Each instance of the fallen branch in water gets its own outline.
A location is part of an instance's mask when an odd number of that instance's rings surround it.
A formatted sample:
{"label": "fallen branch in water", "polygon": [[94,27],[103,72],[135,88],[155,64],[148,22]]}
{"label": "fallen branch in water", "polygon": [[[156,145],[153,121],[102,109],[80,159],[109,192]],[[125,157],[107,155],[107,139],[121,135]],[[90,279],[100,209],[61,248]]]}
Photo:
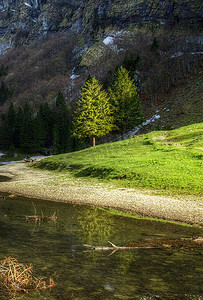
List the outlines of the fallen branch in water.
{"label": "fallen branch in water", "polygon": [[42,215],[42,216],[35,215],[29,216],[25,216],[26,220],[27,221],[28,221],[32,220],[36,222],[47,221],[51,221],[56,222],[57,218],[56,213],[55,213],[51,216],[50,217],[46,216],[43,215],[43,212]]}
{"label": "fallen branch in water", "polygon": [[28,266],[18,262],[16,259],[9,257],[0,262],[0,296],[4,296],[8,299],[15,298],[18,293],[28,293],[32,291],[37,291],[54,287],[54,280],[50,277],[48,285],[43,278],[39,279],[33,276],[32,273],[33,269],[32,265]]}
{"label": "fallen branch in water", "polygon": [[84,247],[88,248],[89,250],[96,251],[112,251],[111,255],[117,251],[118,250],[123,250],[144,249],[170,249],[174,248],[185,249],[191,249],[195,247],[202,247],[203,243],[203,238],[201,237],[192,237],[190,238],[185,238],[170,240],[164,240],[160,239],[154,240],[148,240],[144,241],[132,242],[128,243],[128,246],[121,247],[116,245],[109,241],[109,243],[112,245],[107,247],[103,246],[96,246],[84,244]]}
{"label": "fallen branch in water", "polygon": [[91,249],[89,250],[98,251],[111,251],[109,250],[114,251],[109,255],[111,255],[117,251],[120,250],[125,250],[142,249],[156,249],[160,247],[144,246],[134,246],[130,247],[124,246],[118,246],[109,241],[107,242],[111,244],[111,248],[110,246],[104,247],[106,246],[96,246],[84,244],[84,247]]}

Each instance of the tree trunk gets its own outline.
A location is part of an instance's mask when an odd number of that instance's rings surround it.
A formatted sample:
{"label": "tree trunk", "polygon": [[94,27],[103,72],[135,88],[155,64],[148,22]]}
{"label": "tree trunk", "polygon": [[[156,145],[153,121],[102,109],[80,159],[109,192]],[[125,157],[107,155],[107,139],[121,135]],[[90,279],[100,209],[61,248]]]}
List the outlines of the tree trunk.
{"label": "tree trunk", "polygon": [[96,139],[94,135],[93,137],[93,146],[97,145],[96,144]]}

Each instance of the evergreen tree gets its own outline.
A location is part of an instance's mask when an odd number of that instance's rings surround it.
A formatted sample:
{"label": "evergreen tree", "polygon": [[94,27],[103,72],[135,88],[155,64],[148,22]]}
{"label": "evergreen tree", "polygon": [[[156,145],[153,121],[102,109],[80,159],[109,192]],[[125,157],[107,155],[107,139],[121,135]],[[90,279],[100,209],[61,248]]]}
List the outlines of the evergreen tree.
{"label": "evergreen tree", "polygon": [[6,67],[3,65],[1,65],[0,70],[0,77],[6,76],[8,73],[8,67]]}
{"label": "evergreen tree", "polygon": [[88,137],[93,139],[93,146],[95,146],[95,138],[103,136],[110,132],[114,127],[113,122],[114,120],[112,115],[113,111],[111,104],[109,102],[109,98],[106,91],[102,89],[102,84],[101,86],[95,77],[91,78],[93,79],[88,79],[85,85],[82,90],[81,94],[81,98],[77,101],[76,117],[74,123],[75,132],[74,130],[74,135],[80,138]]}
{"label": "evergreen tree", "polygon": [[40,152],[44,146],[45,144],[45,134],[44,123],[40,116],[39,112],[35,118],[34,117],[33,124],[33,130],[34,128],[33,135],[33,152]]}
{"label": "evergreen tree", "polygon": [[8,88],[4,82],[3,80],[0,87],[0,105],[2,102],[2,104],[6,102],[6,101],[12,94],[12,93]]}
{"label": "evergreen tree", "polygon": [[40,129],[44,131],[44,147],[46,148],[50,148],[53,142],[53,129],[54,123],[53,112],[49,106],[48,103],[46,103],[42,105],[41,104],[38,114],[41,120],[42,124],[42,129]]}
{"label": "evergreen tree", "polygon": [[134,77],[132,76],[134,75],[137,68],[137,66],[140,61],[140,57],[138,54],[136,58],[132,55],[130,56],[126,56],[123,62],[124,68],[126,68],[129,72],[130,76]]}
{"label": "evergreen tree", "polygon": [[152,44],[150,48],[151,51],[157,54],[158,49],[159,47],[158,42],[156,38],[157,37],[155,37]]}
{"label": "evergreen tree", "polygon": [[20,148],[24,151],[28,153],[29,153],[33,152],[34,144],[34,123],[33,121],[31,112],[28,104],[26,104],[24,108],[23,115],[22,124],[20,134]]}
{"label": "evergreen tree", "polygon": [[23,117],[23,110],[21,106],[20,107],[19,105],[18,110],[16,114],[15,121],[15,130],[14,141],[14,145],[16,148],[20,148],[20,136],[22,131]]}
{"label": "evergreen tree", "polygon": [[8,133],[8,138],[10,142],[10,144],[12,144],[13,146],[14,142],[15,126],[15,114],[16,116],[15,112],[14,107],[12,102],[9,107],[8,115],[7,117]]}
{"label": "evergreen tree", "polygon": [[54,150],[59,153],[63,153],[72,150],[72,143],[71,120],[70,109],[66,104],[65,98],[61,92],[59,92],[57,97],[56,100],[56,105],[54,113],[54,118],[53,139],[53,144]]}
{"label": "evergreen tree", "polygon": [[8,149],[13,147],[14,146],[15,128],[15,113],[13,105],[13,103],[11,103],[9,107],[8,113],[7,116],[4,121],[4,126],[2,132],[1,138],[2,140],[2,144],[3,148]]}
{"label": "evergreen tree", "polygon": [[111,102],[115,110],[114,116],[116,125],[122,133],[122,137],[124,138],[124,133],[138,125],[142,123],[144,119],[142,111],[141,103],[140,102],[139,97],[136,86],[134,82],[131,78],[128,71],[123,67],[121,66],[116,73],[116,79],[109,91]]}

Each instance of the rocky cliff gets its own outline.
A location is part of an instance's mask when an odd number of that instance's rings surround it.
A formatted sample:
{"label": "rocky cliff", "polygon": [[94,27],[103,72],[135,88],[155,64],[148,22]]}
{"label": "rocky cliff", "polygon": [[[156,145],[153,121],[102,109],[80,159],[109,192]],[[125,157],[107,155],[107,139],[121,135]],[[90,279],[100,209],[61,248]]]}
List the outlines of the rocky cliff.
{"label": "rocky cliff", "polygon": [[203,3],[199,0],[176,0],[172,1],[166,0],[164,1],[154,0],[69,0],[0,0],[0,55],[10,48],[22,44],[29,43],[37,38],[43,38],[54,34],[59,31],[70,31],[71,33],[80,34],[87,38],[97,38],[104,34],[110,28],[122,29],[130,26],[159,25],[186,24],[200,24],[203,13]]}
{"label": "rocky cliff", "polygon": [[[174,96],[169,100],[170,93],[177,87],[182,86],[187,78],[190,87],[190,76],[197,74],[200,78],[199,71],[202,65],[203,46],[203,38],[201,34],[201,24],[203,12],[203,5],[201,0],[162,0],[21,0],[0,0],[0,113],[6,113],[11,102],[17,107],[28,102],[34,112],[42,103],[47,102],[52,105],[57,94],[60,90],[71,105],[77,100],[88,75],[95,76],[107,89],[112,82],[114,72],[118,66],[123,65],[131,72],[142,98],[146,117],[150,117],[161,107],[165,109],[171,100],[171,108],[175,104],[182,118],[186,119],[189,111],[197,111],[196,121],[202,120],[201,107],[202,94],[199,84],[191,84],[195,87],[185,102],[190,104],[187,108],[184,102],[174,101]],[[184,91],[178,99],[184,99]],[[191,107],[191,98],[196,99]],[[188,120],[184,125],[189,124]]]}

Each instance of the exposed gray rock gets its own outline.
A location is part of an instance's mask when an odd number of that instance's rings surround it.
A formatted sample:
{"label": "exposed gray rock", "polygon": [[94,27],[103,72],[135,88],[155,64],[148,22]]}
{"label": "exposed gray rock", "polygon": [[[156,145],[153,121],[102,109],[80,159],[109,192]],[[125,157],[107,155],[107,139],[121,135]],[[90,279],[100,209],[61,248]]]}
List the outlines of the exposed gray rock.
{"label": "exposed gray rock", "polygon": [[[152,1],[142,0],[138,1],[132,0],[121,1],[117,0],[96,0],[94,1],[82,0],[0,0],[0,45],[6,52],[7,44],[11,45],[11,40],[15,46],[25,42],[28,43],[34,39],[60,31],[64,29],[74,33],[81,33],[86,37],[92,36],[92,34],[97,35],[99,31],[104,31],[107,26],[115,26],[124,28],[131,24],[138,25],[143,25],[148,23],[167,24],[174,24],[178,23],[189,24],[199,23],[202,21],[203,7],[201,1],[192,1],[188,0],[178,1],[160,1],[156,0]],[[19,29],[27,33],[24,37],[22,34],[19,41]]]}

